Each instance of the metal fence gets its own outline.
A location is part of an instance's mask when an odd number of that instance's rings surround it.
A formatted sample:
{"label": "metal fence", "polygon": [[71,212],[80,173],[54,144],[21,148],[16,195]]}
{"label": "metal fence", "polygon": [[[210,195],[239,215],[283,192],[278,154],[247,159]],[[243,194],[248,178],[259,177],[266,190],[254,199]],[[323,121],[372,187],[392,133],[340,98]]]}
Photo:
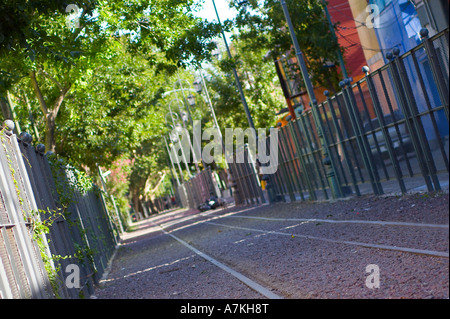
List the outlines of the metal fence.
{"label": "metal fence", "polygon": [[[88,297],[93,293],[94,285],[101,277],[116,246],[118,233],[108,214],[102,192],[93,185],[93,189],[83,193],[76,188],[69,187],[74,178],[73,171],[60,164],[53,168],[53,174],[42,144],[35,147],[29,144],[32,136],[22,133],[19,139],[4,127],[0,133],[1,140],[0,151],[0,298],[79,298]],[[78,270],[79,287],[74,280],[72,285],[67,285],[67,280],[72,280],[73,268],[74,264]],[[49,233],[36,233],[36,225],[49,225]],[[62,200],[61,196],[70,196],[70,202],[66,201],[67,206],[63,211],[61,206]],[[41,223],[53,217],[53,223]],[[35,238],[36,234],[41,238],[40,246]]]}
{"label": "metal fence", "polygon": [[193,177],[179,186],[177,188],[177,193],[183,207],[196,208],[202,203],[209,199],[211,194],[215,194],[217,197],[218,188],[216,187],[217,183],[214,178],[211,169],[209,167],[203,170]]}
{"label": "metal fence", "polygon": [[236,189],[234,198],[237,204],[258,204],[265,203],[265,198],[262,190],[258,173],[257,164],[255,155],[250,152],[246,143],[242,149],[236,152],[243,152],[242,161],[235,158],[239,157],[235,155],[232,162],[228,163]]}
{"label": "metal fence", "polygon": [[[278,130],[278,168],[276,173],[261,177],[267,184],[269,200],[299,200],[338,197],[371,193],[378,194],[416,190],[436,191],[448,186],[449,170],[449,120],[448,116],[449,72],[448,29],[429,39],[423,32],[423,42],[412,50],[399,57],[396,49],[386,55],[390,62],[374,72],[365,69],[366,76],[354,84],[350,78],[340,82],[341,91],[332,96],[325,91],[326,100],[317,106],[304,112],[296,120],[291,120]],[[233,166],[233,176],[237,183],[240,194],[247,203],[259,193],[259,189],[253,190],[259,181],[257,173],[247,168],[246,163]]]}

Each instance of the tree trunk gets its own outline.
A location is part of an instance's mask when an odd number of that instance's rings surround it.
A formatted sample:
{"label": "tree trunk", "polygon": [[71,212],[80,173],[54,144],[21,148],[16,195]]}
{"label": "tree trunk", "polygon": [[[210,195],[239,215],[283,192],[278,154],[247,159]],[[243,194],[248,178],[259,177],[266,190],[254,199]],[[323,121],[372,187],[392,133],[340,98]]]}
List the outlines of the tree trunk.
{"label": "tree trunk", "polygon": [[46,119],[46,123],[45,142],[45,146],[47,151],[55,152],[56,142],[56,137],[55,133],[56,129],[56,115],[51,111],[45,115]]}
{"label": "tree trunk", "polygon": [[[71,86],[70,84],[63,86],[52,77],[49,78],[61,89],[59,91],[60,93],[53,103],[50,109],[41,91],[37,80],[35,71],[30,71],[30,77],[35,94],[39,102],[40,106],[45,118],[46,127],[45,138],[45,144],[46,150],[50,151],[55,152],[56,146],[56,119],[60,108],[68,91],[69,91]],[[48,77],[50,76],[45,73]]]}
{"label": "tree trunk", "polygon": [[56,99],[51,110],[50,109],[46,115],[46,129],[45,142],[46,150],[50,151],[55,152],[56,148],[56,119],[60,108],[63,102],[66,95],[70,88],[70,87],[60,90],[60,95]]}
{"label": "tree trunk", "polygon": [[3,115],[3,119],[5,120],[8,119],[12,119],[12,116],[11,111],[6,101],[2,98],[0,98],[0,105],[1,111]]}
{"label": "tree trunk", "polygon": [[137,220],[139,220],[144,216],[140,214],[140,206],[139,193],[132,191],[132,199],[134,211],[135,215]]}

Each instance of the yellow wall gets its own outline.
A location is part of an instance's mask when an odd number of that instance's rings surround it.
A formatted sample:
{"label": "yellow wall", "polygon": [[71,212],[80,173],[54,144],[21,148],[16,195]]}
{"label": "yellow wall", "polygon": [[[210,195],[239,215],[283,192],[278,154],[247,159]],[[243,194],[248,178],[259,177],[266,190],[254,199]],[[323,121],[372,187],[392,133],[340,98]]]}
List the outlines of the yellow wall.
{"label": "yellow wall", "polygon": [[384,64],[375,32],[373,28],[369,28],[365,26],[361,26],[361,22],[365,23],[370,13],[365,11],[368,5],[368,0],[348,0],[352,14],[356,24],[358,33],[366,61],[368,61],[370,68],[374,70],[380,67]]}

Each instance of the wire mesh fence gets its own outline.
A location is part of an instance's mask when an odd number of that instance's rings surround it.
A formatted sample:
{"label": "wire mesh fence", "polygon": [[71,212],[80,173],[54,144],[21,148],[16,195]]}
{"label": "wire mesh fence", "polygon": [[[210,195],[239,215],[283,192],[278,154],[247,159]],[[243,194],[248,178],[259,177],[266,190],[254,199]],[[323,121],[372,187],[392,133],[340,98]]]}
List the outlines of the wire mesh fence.
{"label": "wire mesh fence", "polygon": [[87,298],[93,293],[95,284],[99,281],[115,248],[118,238],[118,231],[112,223],[101,191],[92,184],[89,188],[83,190],[74,186],[74,170],[58,162],[52,163],[43,152],[43,145],[32,146],[24,134],[19,140],[6,126],[1,131],[0,162],[0,298]]}

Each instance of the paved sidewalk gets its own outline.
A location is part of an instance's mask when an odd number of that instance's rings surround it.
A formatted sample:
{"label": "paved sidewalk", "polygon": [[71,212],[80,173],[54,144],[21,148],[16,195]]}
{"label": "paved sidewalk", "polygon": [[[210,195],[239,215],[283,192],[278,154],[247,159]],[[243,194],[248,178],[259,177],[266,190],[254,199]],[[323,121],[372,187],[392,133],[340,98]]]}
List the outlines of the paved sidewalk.
{"label": "paved sidewalk", "polygon": [[[195,299],[265,299],[264,290],[285,299],[368,298],[435,298],[444,299],[449,297],[449,236],[448,191],[437,194],[421,193],[404,196],[365,196],[337,201],[280,203],[270,205],[233,207],[200,213],[196,210],[177,210],[157,215],[134,224],[135,230],[124,235],[109,272],[96,291],[96,298]],[[242,276],[266,289],[261,291],[242,280]],[[218,267],[218,263],[232,269],[234,274]]]}

